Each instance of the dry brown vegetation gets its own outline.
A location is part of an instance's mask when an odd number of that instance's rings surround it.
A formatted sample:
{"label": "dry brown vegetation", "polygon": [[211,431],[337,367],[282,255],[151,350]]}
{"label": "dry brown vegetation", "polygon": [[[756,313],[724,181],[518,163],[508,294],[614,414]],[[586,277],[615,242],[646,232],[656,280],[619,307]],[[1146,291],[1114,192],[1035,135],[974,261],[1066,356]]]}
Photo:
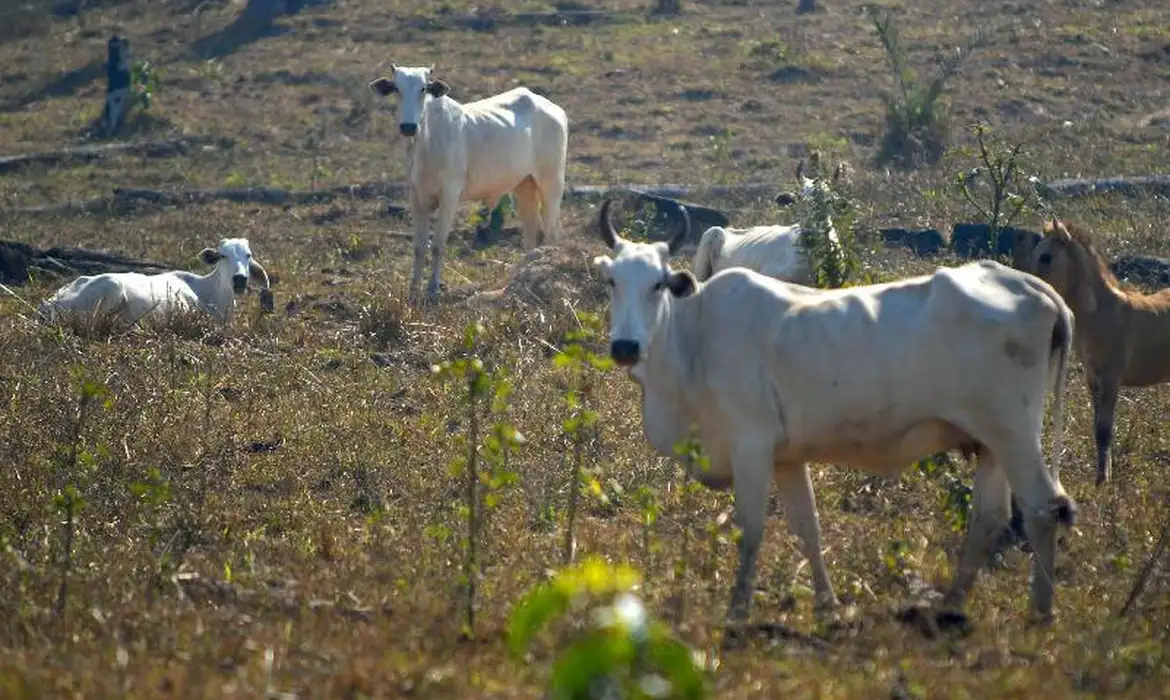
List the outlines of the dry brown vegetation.
{"label": "dry brown vegetation", "polygon": [[[576,325],[573,308],[604,313],[604,297],[587,264],[603,248],[594,236],[595,203],[566,202],[567,248],[544,267],[573,281],[497,305],[463,305],[470,292],[499,288],[521,256],[514,234],[496,246],[477,246],[466,222],[452,237],[444,302],[427,310],[405,308],[409,219],[385,214],[384,202],[354,200],[307,206],[213,204],[61,218],[3,215],[0,237],[41,245],[85,245],[192,267],[199,250],[223,236],[246,236],[274,279],[278,313],[262,316],[252,302],[230,328],[208,334],[189,324],[92,338],[35,325],[21,300],[0,297],[0,697],[254,697],[269,690],[304,697],[538,697],[552,651],[543,646],[531,661],[509,659],[502,639],[507,615],[522,593],[560,564],[568,472],[562,375],[550,359]],[[76,17],[50,18],[46,1],[7,15],[0,43],[0,150],[6,154],[76,145],[100,110],[105,40],[116,29],[163,72],[154,105],[128,127],[128,139],[186,133],[235,138],[235,145],[161,158],[126,156],[56,168],[37,166],[0,176],[4,207],[100,196],[120,187],[317,186],[402,178],[402,153],[390,108],[374,100],[364,86],[394,63],[429,65],[466,101],[521,83],[542,88],[571,115],[569,184],[788,182],[810,144],[851,161],[864,262],[886,275],[909,275],[937,264],[883,249],[870,233],[881,225],[948,227],[971,216],[945,184],[972,160],[961,152],[905,175],[869,167],[885,122],[880,92],[893,84],[871,24],[849,4],[825,0],[825,12],[796,16],[791,3],[688,0],[679,16],[646,19],[643,0],[595,3],[627,14],[609,22],[563,27],[499,23],[490,32],[449,26],[473,4],[342,0],[281,19],[272,33],[229,49],[201,40],[230,24],[240,7],[227,1],[93,1]],[[1027,624],[1026,555],[1015,549],[978,581],[969,607],[975,631],[966,638],[925,639],[891,617],[916,580],[945,583],[960,536],[951,526],[946,480],[914,471],[887,483],[824,464],[814,470],[833,581],[858,606],[853,633],[821,629],[814,621],[801,557],[776,512],[761,560],[755,616],[829,639],[822,651],[794,641],[760,642],[722,657],[711,683],[718,697],[1068,697],[1077,693],[1152,697],[1170,682],[1167,580],[1157,571],[1128,618],[1116,618],[1165,518],[1168,398],[1165,389],[1123,391],[1114,446],[1115,483],[1094,490],[1090,406],[1078,365],[1074,373],[1064,482],[1082,509],[1059,560],[1056,622],[1045,628]],[[912,2],[894,12],[913,64],[920,68],[979,27],[990,35],[949,91],[956,144],[966,123],[984,117],[1010,139],[1027,141],[1031,166],[1044,177],[1138,174],[1164,167],[1169,141],[1164,113],[1170,82],[1170,34],[1161,2],[1054,0]],[[714,643],[736,552],[725,543],[711,572],[702,528],[730,504],[730,496],[701,492],[686,505],[675,473],[642,440],[636,387],[616,372],[598,381],[591,397],[602,419],[585,464],[607,498],[583,492],[576,548],[640,566],[650,607],[698,649]],[[460,641],[458,478],[448,471],[467,428],[458,397],[430,377],[431,364],[458,355],[465,326],[478,319],[487,329],[477,352],[488,367],[507,368],[514,391],[507,419],[529,439],[511,458],[520,484],[503,490],[484,527],[476,641]],[[1106,233],[1110,252],[1166,253],[1167,201],[1111,195],[1053,202],[1058,214]],[[785,217],[768,200],[699,198],[743,225]],[[643,486],[657,494],[663,516],[645,532],[635,494]],[[685,576],[674,575],[684,527],[694,527]],[[53,280],[37,280],[16,290],[33,304],[52,290]],[[65,532],[71,532],[70,562],[62,566]],[[527,1],[508,10],[550,10]],[[85,501],[71,510],[69,486]]]}

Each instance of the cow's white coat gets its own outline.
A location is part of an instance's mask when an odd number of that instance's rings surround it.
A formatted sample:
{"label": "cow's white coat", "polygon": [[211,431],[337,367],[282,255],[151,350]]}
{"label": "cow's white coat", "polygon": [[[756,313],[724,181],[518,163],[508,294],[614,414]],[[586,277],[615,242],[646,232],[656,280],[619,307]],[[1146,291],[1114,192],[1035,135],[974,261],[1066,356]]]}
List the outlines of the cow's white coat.
{"label": "cow's white coat", "polygon": [[[1009,517],[1010,496],[1014,492],[1024,512],[1029,539],[1035,549],[1032,601],[1039,614],[1051,613],[1057,523],[1071,524],[1075,507],[1061,485],[1056,460],[1060,450],[1064,390],[1073,330],[1072,312],[1051,287],[1036,278],[988,260],[891,283],[826,291],[785,282],[742,268],[727,269],[698,284],[689,273],[670,270],[667,243],[643,244],[620,239],[608,221],[608,202],[602,207],[601,230],[615,256],[599,256],[594,263],[611,289],[611,355],[641,385],[644,435],[661,454],[674,456],[674,447],[695,428],[710,462],[710,471],[697,476],[709,487],[734,490],[737,523],[741,526],[740,564],[732,590],[730,618],[741,621],[747,615],[757,554],[763,536],[770,482],[778,481],[789,527],[803,541],[819,603],[831,607],[838,603],[821,554],[819,519],[807,463],[831,461],[888,477],[937,452],[954,449],[979,456],[975,475],[974,512],[964,552],[947,600],[961,605],[988,550]],[[1053,461],[1048,469],[1040,445],[1046,394],[1055,383]]]}
{"label": "cow's white coat", "polygon": [[[692,272],[699,282],[705,281],[719,271],[733,267],[747,268],[771,277],[804,285],[815,283],[810,262],[800,243],[801,224],[785,225],[763,225],[741,228],[714,226],[704,231],[692,261]],[[816,182],[802,174],[798,168],[801,191],[798,195],[781,195],[776,201],[789,204],[796,203],[804,210],[816,189]],[[839,237],[829,216],[828,223],[828,236],[835,249],[839,249]],[[828,183],[821,181],[821,192],[831,194]]]}
{"label": "cow's white coat", "polygon": [[[448,236],[460,201],[482,201],[493,209],[504,194],[514,193],[525,251],[529,251],[541,244],[556,244],[563,236],[560,211],[565,182],[568,128],[566,112],[552,101],[521,86],[478,101],[462,104],[451,97],[446,83],[431,78],[431,67],[393,67],[393,77],[382,77],[370,83],[371,89],[384,96],[399,93],[398,117],[400,133],[408,138],[407,173],[414,232],[414,258],[409,298],[418,301],[427,246],[432,245],[432,269],[427,291],[428,300],[438,295]],[[430,231],[432,216],[434,220],[433,238]]]}
{"label": "cow's white coat", "polygon": [[237,296],[247,293],[249,279],[255,278],[262,285],[261,302],[269,312],[272,304],[267,273],[253,257],[248,240],[244,238],[229,238],[221,240],[216,248],[205,248],[199,255],[204,263],[215,266],[208,274],[200,275],[179,269],[156,274],[132,272],[107,273],[89,276],[81,276],[60,288],[40,305],[39,313],[46,321],[57,322],[68,316],[107,316],[117,323],[132,324],[148,316],[164,316],[176,311],[205,311],[221,324],[230,320]]}

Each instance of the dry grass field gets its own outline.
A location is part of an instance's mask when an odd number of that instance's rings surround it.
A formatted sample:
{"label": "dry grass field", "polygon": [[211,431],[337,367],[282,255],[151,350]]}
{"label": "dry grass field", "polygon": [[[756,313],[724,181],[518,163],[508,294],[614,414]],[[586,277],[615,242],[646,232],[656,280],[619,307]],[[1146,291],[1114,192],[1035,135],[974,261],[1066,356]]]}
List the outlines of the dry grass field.
{"label": "dry grass field", "polygon": [[[232,142],[168,157],[126,156],[0,173],[0,238],[42,246],[88,246],[201,271],[197,251],[225,236],[245,236],[275,282],[276,314],[261,314],[253,296],[228,328],[207,332],[197,323],[88,336],[35,324],[23,300],[0,296],[0,698],[416,698],[540,697],[555,650],[546,637],[527,659],[510,657],[504,637],[515,601],[561,565],[573,451],[565,436],[567,374],[552,362],[578,325],[573,311],[606,315],[605,295],[588,262],[599,252],[595,200],[566,199],[567,244],[547,257],[546,284],[501,306],[468,306],[470,292],[500,288],[522,255],[514,228],[492,246],[475,242],[472,205],[462,206],[437,307],[406,307],[410,220],[369,198],[300,205],[210,203],[78,216],[17,215],[9,208],[107,196],[113,188],[310,187],[402,180],[403,151],[393,106],[365,89],[392,64],[428,65],[466,102],[523,83],[543,90],[569,112],[569,185],[775,183],[788,188],[796,162],[813,146],[851,163],[861,255],[869,270],[893,278],[956,263],[884,248],[873,232],[888,225],[949,229],[975,215],[946,185],[973,162],[964,126],[983,118],[1007,141],[1027,143],[1027,166],[1044,178],[1156,173],[1170,150],[1170,24],[1158,0],[945,0],[892,5],[912,66],[923,72],[979,29],[988,39],[948,86],[953,150],[935,164],[905,172],[872,164],[885,126],[882,94],[895,86],[880,41],[856,3],[824,0],[825,12],[797,16],[789,0],[685,0],[681,16],[648,17],[646,0],[590,1],[615,17],[578,26],[543,26],[508,14],[555,9],[537,0],[477,8],[498,18],[487,31],[458,25],[473,3],[342,0],[305,9],[249,41],[219,39],[242,5],[224,0],[102,0],[67,18],[50,15],[51,2],[6,3],[0,11],[0,154],[79,146],[101,109],[106,39],[117,30],[160,72],[153,105],[126,125],[124,140],[199,134]],[[1074,363],[1063,479],[1081,510],[1059,556],[1055,622],[1038,627],[1027,620],[1027,553],[1015,548],[978,580],[969,603],[971,635],[928,638],[894,619],[916,581],[946,584],[962,534],[952,523],[951,481],[913,469],[887,482],[826,464],[813,467],[828,560],[837,590],[857,608],[852,627],[827,629],[813,617],[807,567],[775,506],[762,556],[753,615],[825,641],[759,640],[719,656],[709,684],[715,697],[1164,697],[1170,680],[1170,572],[1156,569],[1130,616],[1117,617],[1167,518],[1170,390],[1122,390],[1111,484],[1095,489],[1091,413],[1079,363]],[[597,434],[585,443],[576,550],[637,566],[649,608],[698,651],[718,644],[735,548],[704,533],[731,504],[730,495],[681,490],[681,477],[643,441],[636,385],[612,369],[595,375],[587,402],[600,415]],[[460,386],[432,378],[431,365],[460,356],[468,323],[485,327],[474,351],[487,368],[507,371],[512,391],[504,418],[528,439],[508,457],[518,481],[500,487],[482,525],[475,638],[461,639],[462,480],[450,466],[466,452],[468,424]],[[1053,200],[1056,213],[1100,231],[1109,253],[1169,254],[1167,200],[1107,195]],[[736,226],[787,219],[769,198],[694,196],[728,213]],[[38,278],[12,289],[34,305],[62,281]],[[651,500],[660,516],[645,526]],[[1018,222],[1038,230],[1039,215]]]}

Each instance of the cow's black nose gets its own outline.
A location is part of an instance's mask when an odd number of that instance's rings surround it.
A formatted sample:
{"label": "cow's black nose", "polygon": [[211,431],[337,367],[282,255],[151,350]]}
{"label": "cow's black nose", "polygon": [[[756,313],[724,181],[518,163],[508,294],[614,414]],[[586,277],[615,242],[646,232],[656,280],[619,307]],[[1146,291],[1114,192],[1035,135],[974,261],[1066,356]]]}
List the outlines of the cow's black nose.
{"label": "cow's black nose", "polygon": [[241,293],[247,290],[248,279],[246,275],[233,275],[232,284],[234,292]]}
{"label": "cow's black nose", "polygon": [[640,347],[638,341],[626,340],[614,340],[611,344],[610,353],[613,360],[618,364],[624,366],[631,366],[637,363],[640,359]]}
{"label": "cow's black nose", "polygon": [[409,137],[413,136],[417,134],[418,128],[417,124],[411,123],[401,123],[400,126],[400,133],[405,136]]}

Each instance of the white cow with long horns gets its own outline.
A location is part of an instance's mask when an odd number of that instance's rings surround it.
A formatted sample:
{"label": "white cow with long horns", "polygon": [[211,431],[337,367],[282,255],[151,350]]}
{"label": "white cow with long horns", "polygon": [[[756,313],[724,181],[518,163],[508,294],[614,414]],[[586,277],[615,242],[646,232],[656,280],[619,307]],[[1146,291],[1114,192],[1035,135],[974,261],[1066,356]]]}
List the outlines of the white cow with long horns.
{"label": "white cow with long horns", "polygon": [[[991,544],[1008,521],[1010,496],[1018,497],[1035,554],[1031,600],[1037,613],[1051,615],[1057,524],[1072,525],[1076,506],[1061,485],[1056,459],[1061,450],[1062,410],[1074,320],[1062,298],[1045,282],[992,261],[982,261],[896,282],[826,291],[780,281],[743,268],[727,269],[698,284],[689,272],[671,270],[667,260],[687,236],[689,225],[684,209],[680,229],[670,242],[640,243],[620,239],[610,221],[608,200],[601,208],[600,233],[614,254],[594,261],[611,295],[610,355],[641,386],[644,436],[665,456],[694,429],[709,459],[709,471],[695,476],[709,487],[734,490],[736,521],[742,529],[739,565],[732,588],[729,619],[735,623],[746,619],[772,480],[778,482],[789,527],[802,541],[820,607],[835,607],[838,602],[822,557],[819,519],[807,463],[836,462],[890,477],[921,459],[952,448],[976,457],[973,518],[947,603],[961,607]],[[1054,384],[1054,439],[1051,467],[1046,468],[1041,441],[1047,391]]]}

